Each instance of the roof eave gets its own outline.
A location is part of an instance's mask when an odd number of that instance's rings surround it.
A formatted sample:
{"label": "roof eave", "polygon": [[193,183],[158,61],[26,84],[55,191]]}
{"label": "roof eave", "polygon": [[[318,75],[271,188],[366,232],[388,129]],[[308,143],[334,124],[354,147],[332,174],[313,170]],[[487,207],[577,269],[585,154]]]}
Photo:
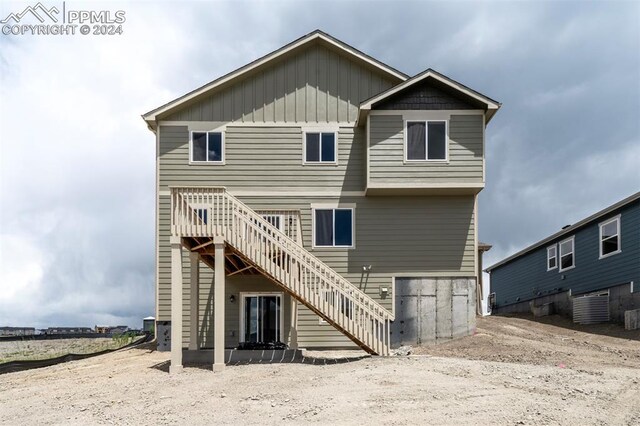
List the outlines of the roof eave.
{"label": "roof eave", "polygon": [[423,80],[431,77],[444,84],[473,99],[485,104],[485,124],[488,124],[495,114],[500,108],[502,104],[476,91],[429,68],[426,70],[362,102],[359,108],[358,119],[355,121],[357,126],[361,125],[375,104]]}

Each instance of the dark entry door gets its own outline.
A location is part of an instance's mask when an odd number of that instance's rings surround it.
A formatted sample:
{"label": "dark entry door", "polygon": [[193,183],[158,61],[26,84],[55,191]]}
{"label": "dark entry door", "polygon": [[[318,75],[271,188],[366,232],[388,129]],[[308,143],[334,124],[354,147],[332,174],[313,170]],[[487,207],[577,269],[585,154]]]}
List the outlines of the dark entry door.
{"label": "dark entry door", "polygon": [[245,297],[244,316],[244,342],[265,343],[280,342],[281,323],[280,325],[281,296],[276,295],[255,295]]}

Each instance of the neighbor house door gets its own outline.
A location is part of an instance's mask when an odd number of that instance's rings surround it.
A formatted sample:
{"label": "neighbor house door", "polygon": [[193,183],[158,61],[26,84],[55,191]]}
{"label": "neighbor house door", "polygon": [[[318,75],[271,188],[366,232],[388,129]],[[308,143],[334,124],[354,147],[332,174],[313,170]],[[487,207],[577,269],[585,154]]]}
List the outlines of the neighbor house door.
{"label": "neighbor house door", "polygon": [[258,342],[263,343],[282,342],[282,296],[279,294],[243,294],[243,303],[241,315],[242,337],[241,341],[246,342]]}

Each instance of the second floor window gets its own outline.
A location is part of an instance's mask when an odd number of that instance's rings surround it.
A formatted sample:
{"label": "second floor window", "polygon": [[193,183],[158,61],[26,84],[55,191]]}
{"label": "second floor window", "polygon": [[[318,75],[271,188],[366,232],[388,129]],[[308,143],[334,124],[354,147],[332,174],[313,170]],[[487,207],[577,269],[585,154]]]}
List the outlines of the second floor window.
{"label": "second floor window", "polygon": [[606,257],[617,253],[621,251],[620,242],[620,217],[616,217],[612,219],[602,223],[599,225],[600,231],[600,257]]}
{"label": "second floor window", "polygon": [[560,272],[569,269],[573,268],[575,266],[574,251],[574,237],[572,237],[559,243],[559,256],[560,254],[559,270]]}
{"label": "second floor window", "polygon": [[446,161],[448,156],[447,139],[447,125],[446,121],[406,121],[406,138],[405,155],[407,161]]}
{"label": "second floor window", "polygon": [[557,266],[557,249],[556,245],[554,245],[547,248],[547,270],[551,270],[556,268]]}
{"label": "second floor window", "polygon": [[336,134],[333,132],[306,132],[305,134],[304,149],[305,152],[304,157],[304,163],[324,163],[335,164],[337,155],[336,152]]}
{"label": "second floor window", "polygon": [[191,162],[212,163],[222,164],[224,160],[224,149],[223,136],[221,132],[192,132],[191,151]]}

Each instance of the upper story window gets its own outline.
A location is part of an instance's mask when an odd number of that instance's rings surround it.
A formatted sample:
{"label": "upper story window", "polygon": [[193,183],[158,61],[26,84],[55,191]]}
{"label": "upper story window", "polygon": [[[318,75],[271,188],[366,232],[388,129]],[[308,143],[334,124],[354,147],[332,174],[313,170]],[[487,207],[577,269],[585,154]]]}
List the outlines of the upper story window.
{"label": "upper story window", "polygon": [[548,271],[557,268],[557,247],[558,246],[554,245],[547,248],[547,269]]}
{"label": "upper story window", "polygon": [[405,161],[447,161],[448,157],[448,151],[447,122],[442,120],[436,121],[412,121],[406,121],[405,152]]}
{"label": "upper story window", "polygon": [[599,227],[600,233],[600,259],[621,252],[620,229],[620,215],[607,221],[600,223]]}
{"label": "upper story window", "polygon": [[559,272],[570,269],[575,267],[574,244],[574,238],[573,236],[568,239],[562,241],[558,244],[559,248],[559,255],[560,259],[559,266]]}
{"label": "upper story window", "polygon": [[353,208],[337,208],[335,209],[314,209],[314,247],[353,247],[354,231]]}
{"label": "upper story window", "polygon": [[222,132],[192,132],[191,145],[191,162],[197,163],[201,163],[224,164],[224,142]]}
{"label": "upper story window", "polygon": [[304,132],[304,163],[309,164],[319,164],[324,163],[333,164],[337,164],[337,138],[335,132]]}

